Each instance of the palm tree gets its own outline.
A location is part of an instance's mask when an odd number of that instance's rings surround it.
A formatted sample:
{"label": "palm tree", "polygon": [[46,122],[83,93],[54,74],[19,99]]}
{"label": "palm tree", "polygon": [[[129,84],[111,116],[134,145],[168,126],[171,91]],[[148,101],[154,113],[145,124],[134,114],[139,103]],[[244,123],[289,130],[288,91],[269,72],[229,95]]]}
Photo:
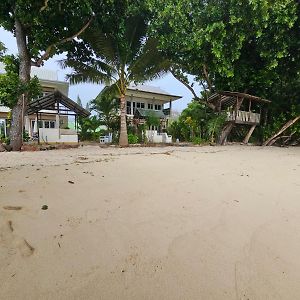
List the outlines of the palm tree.
{"label": "palm tree", "polygon": [[118,109],[119,105],[118,100],[116,96],[116,92],[112,90],[109,86],[106,86],[99,94],[95,99],[91,101],[91,109],[96,111],[98,114],[103,125],[105,125],[109,132],[112,128],[114,123],[116,123],[118,118]]}
{"label": "palm tree", "polygon": [[[78,42],[76,49],[73,53],[69,53],[67,59],[61,62],[62,67],[70,67],[75,70],[68,76],[72,84],[85,82],[106,84],[117,91],[117,96],[120,101],[120,127],[119,146],[128,146],[127,128],[126,121],[126,105],[125,94],[128,87],[131,83],[143,82],[159,77],[168,71],[169,67],[169,63],[161,54],[157,47],[157,40],[147,36],[147,31],[148,21],[141,15],[132,15],[125,17],[119,25],[119,30],[114,32],[106,33],[99,30],[96,25],[88,30],[82,37],[83,42]],[[84,44],[84,48],[78,49]]]}

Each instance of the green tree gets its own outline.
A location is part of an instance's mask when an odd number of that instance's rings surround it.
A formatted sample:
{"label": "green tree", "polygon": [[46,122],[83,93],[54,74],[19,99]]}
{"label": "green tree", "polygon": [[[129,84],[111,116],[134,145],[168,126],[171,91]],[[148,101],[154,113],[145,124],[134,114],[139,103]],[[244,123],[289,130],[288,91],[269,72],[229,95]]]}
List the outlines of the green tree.
{"label": "green tree", "polygon": [[[291,0],[277,0],[273,1],[263,0],[236,0],[228,1],[212,0],[208,1],[190,0],[167,0],[163,2],[156,0],[148,0],[153,13],[152,33],[159,41],[160,48],[175,63],[174,75],[192,90],[185,73],[194,75],[197,81],[202,84],[204,89],[209,91],[225,89],[245,91],[267,97],[269,89],[278,82],[280,66],[287,60],[293,60],[299,65],[295,60],[295,55],[299,53],[299,24],[297,20],[299,16],[299,5],[297,1]],[[295,51],[291,51],[291,46]]]}
{"label": "green tree", "polygon": [[12,55],[6,55],[0,58],[0,62],[4,63],[5,69],[5,73],[0,75],[0,103],[12,109],[14,108],[19,98],[27,91],[29,98],[35,98],[40,96],[41,91],[41,87],[38,79],[36,76],[26,83],[20,80],[19,75],[19,59]]}
{"label": "green tree", "polygon": [[97,112],[101,121],[101,123],[107,127],[108,131],[110,131],[115,127],[114,124],[119,120],[118,115],[119,102],[117,96],[117,91],[112,90],[110,87],[105,87],[94,100],[91,101],[91,108]]}
{"label": "green tree", "polygon": [[3,43],[0,41],[0,57],[2,57],[6,51],[6,49]]}
{"label": "green tree", "polygon": [[98,136],[97,132],[101,124],[101,122],[99,118],[96,117],[98,116],[89,116],[91,117],[84,118],[80,117],[78,118],[78,122],[80,134],[80,139],[83,140],[97,140],[99,136]]}
{"label": "green tree", "polygon": [[82,108],[82,102],[80,96],[79,98],[79,94],[77,97],[77,101],[76,101],[78,105],[80,105]]}
{"label": "green tree", "polygon": [[96,21],[93,25],[82,37],[85,44],[85,55],[82,55],[82,51],[78,51],[82,45],[78,45],[75,51],[68,56],[67,60],[62,63],[65,66],[72,67],[75,71],[69,76],[72,83],[88,82],[109,84],[113,89],[117,89],[120,107],[120,131],[119,144],[126,147],[128,143],[126,117],[126,106],[125,93],[130,83],[135,82],[142,82],[158,77],[167,71],[169,67],[169,62],[163,58],[162,54],[158,51],[156,39],[147,36],[147,30],[149,22],[148,13],[143,4],[134,2],[124,7],[118,16],[118,22],[114,22],[112,29],[108,28],[105,32],[98,27]]}
{"label": "green tree", "polygon": [[170,133],[176,138],[187,141],[194,141],[194,139],[210,142],[214,142],[218,136],[226,119],[226,115],[222,114],[216,113],[210,108],[196,100],[194,100],[189,103],[187,108],[183,110],[177,121],[172,122],[170,129]]}
{"label": "green tree", "polygon": [[[26,85],[30,82],[30,76],[31,66],[39,66],[43,65],[44,61],[56,54],[61,53],[66,50],[65,45],[83,32],[89,25],[92,19],[92,12],[89,0],[83,1],[76,0],[70,1],[50,0],[52,1],[39,0],[35,1],[23,0],[2,0],[0,3],[0,26],[13,33],[16,38],[19,61],[19,68],[18,73],[20,81]],[[12,117],[10,133],[10,139],[13,150],[20,150],[22,143],[22,130],[23,118],[22,109],[23,105],[27,106],[29,99],[29,92],[25,90],[22,96],[19,97],[17,103],[12,109]]]}

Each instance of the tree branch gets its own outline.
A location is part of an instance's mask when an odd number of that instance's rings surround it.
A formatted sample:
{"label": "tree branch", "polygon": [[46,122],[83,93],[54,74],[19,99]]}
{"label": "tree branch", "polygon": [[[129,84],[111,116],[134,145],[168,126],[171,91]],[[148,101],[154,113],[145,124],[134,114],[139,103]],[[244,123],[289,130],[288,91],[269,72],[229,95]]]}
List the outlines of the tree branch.
{"label": "tree branch", "polygon": [[194,89],[186,82],[178,76],[171,70],[170,71],[171,73],[174,77],[176,79],[180,82],[193,94],[194,98],[194,99],[203,104],[204,104],[214,110],[215,108],[216,107],[212,104],[208,102],[203,100],[199,97],[197,95]]}
{"label": "tree branch", "polygon": [[196,93],[194,89],[187,83],[178,76],[171,70],[170,69],[170,73],[174,76],[173,77],[176,79],[184,85],[193,95],[195,99],[198,99],[199,98]]}
{"label": "tree branch", "polygon": [[206,81],[208,85],[209,90],[212,91],[212,84],[208,74],[207,67],[204,63],[203,68],[203,73]]}
{"label": "tree branch", "polygon": [[40,67],[43,64],[44,60],[47,60],[51,54],[51,51],[57,46],[64,43],[71,41],[75,38],[79,36],[81,34],[88,28],[92,21],[94,17],[93,15],[86,24],[77,32],[73,35],[67,38],[65,38],[51,45],[47,48],[45,52],[39,59],[35,61],[31,61],[32,66]]}

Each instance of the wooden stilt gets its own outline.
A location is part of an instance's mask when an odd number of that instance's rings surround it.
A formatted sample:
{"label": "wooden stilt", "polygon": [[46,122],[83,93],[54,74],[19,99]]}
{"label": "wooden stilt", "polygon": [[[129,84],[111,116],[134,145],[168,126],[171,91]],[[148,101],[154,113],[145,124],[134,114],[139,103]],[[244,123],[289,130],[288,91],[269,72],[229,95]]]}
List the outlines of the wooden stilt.
{"label": "wooden stilt", "polygon": [[230,122],[226,124],[222,130],[221,135],[220,133],[219,143],[220,145],[224,145],[226,143],[228,135],[229,135],[235,124],[234,122]]}
{"label": "wooden stilt", "polygon": [[252,134],[256,127],[256,124],[254,124],[254,126],[253,124],[245,137],[243,141],[244,144],[248,144],[250,138]]}

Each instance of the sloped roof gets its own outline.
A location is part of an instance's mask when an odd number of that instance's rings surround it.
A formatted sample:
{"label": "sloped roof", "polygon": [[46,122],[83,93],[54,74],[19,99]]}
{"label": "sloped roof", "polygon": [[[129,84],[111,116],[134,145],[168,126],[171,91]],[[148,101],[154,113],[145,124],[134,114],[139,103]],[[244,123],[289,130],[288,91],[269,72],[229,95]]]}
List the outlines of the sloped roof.
{"label": "sloped roof", "polygon": [[147,93],[151,93],[161,95],[169,96],[179,99],[183,97],[178,95],[173,95],[167,92],[159,87],[152,86],[146,85],[130,85],[127,90],[134,91],[139,91]]}
{"label": "sloped roof", "polygon": [[143,117],[143,118],[147,117],[151,115],[155,115],[153,116],[160,118],[165,118],[165,116],[163,112],[164,111],[157,111],[149,109],[147,109],[137,108],[134,115],[136,117]]}
{"label": "sloped roof", "polygon": [[53,109],[56,103],[60,103],[61,104],[65,107],[74,112],[78,115],[84,117],[88,117],[90,114],[90,112],[86,110],[82,107],[59,91],[57,89],[56,91],[45,96],[37,99],[30,103],[27,110],[28,115],[36,113],[40,111],[41,110],[53,110],[57,111],[57,109]]}
{"label": "sloped roof", "polygon": [[234,104],[236,100],[236,98],[243,98],[248,99],[262,103],[271,103],[271,101],[266,99],[251,95],[245,93],[226,91],[220,91],[212,95],[208,98],[208,102],[216,105],[221,102],[221,103],[227,105],[225,106],[230,106]]}

